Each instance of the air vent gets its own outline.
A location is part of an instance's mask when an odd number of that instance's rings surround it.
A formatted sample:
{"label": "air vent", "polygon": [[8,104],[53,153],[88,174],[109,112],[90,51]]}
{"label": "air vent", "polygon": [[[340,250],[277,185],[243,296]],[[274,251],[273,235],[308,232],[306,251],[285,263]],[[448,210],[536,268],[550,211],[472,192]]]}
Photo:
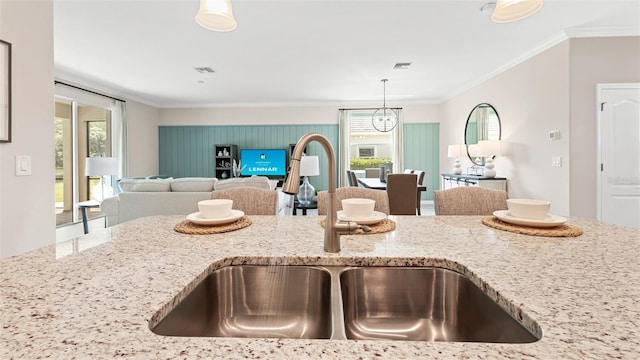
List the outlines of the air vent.
{"label": "air vent", "polygon": [[216,71],[209,67],[195,67],[194,69],[199,73],[203,74],[206,73],[216,73],[214,72]]}
{"label": "air vent", "polygon": [[408,69],[409,67],[412,63],[410,62],[405,62],[403,63],[396,63],[393,68],[394,69],[398,69],[402,70],[404,69]]}

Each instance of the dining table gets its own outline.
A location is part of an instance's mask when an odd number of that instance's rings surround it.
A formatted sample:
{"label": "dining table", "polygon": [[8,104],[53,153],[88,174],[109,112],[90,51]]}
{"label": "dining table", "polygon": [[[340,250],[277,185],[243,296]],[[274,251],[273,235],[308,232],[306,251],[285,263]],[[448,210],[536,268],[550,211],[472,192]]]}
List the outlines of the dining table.
{"label": "dining table", "polygon": [[[384,190],[388,189],[387,188],[387,183],[382,181],[378,178],[358,178],[358,183],[362,185],[363,187],[371,189]],[[417,190],[420,191],[426,191],[426,185],[416,184],[417,186]]]}

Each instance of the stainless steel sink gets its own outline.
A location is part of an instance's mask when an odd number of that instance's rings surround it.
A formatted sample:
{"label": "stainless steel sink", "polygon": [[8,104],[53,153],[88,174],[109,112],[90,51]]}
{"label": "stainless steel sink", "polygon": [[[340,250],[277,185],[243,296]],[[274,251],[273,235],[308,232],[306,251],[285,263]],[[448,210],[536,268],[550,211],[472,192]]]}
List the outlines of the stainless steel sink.
{"label": "stainless steel sink", "polygon": [[215,271],[206,278],[156,326],[152,330],[155,334],[177,336],[246,337],[294,338],[314,338],[329,339],[332,333],[331,308],[331,275],[326,269],[312,267],[286,266],[243,266],[226,267]]}
{"label": "stainless steel sink", "polygon": [[416,341],[453,341],[507,343],[526,343],[540,340],[513,318],[468,278],[458,273],[440,268],[361,267],[348,269],[340,273],[340,279],[344,309],[345,334],[348,339],[374,339]]}
{"label": "stainless steel sink", "polygon": [[256,337],[311,339],[397,340],[412,341],[462,341],[520,343],[534,342],[540,339],[512,317],[470,280],[457,272],[439,268],[388,267],[343,267],[237,265],[218,269],[209,275],[156,325],[150,328],[155,334],[171,336]]}

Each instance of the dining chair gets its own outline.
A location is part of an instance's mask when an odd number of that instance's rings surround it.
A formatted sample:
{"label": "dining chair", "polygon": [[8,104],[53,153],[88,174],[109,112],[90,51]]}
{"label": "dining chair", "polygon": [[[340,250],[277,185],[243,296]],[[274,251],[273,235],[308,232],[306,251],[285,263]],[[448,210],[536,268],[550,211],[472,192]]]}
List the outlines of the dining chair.
{"label": "dining chair", "polygon": [[417,203],[416,189],[418,176],[415,174],[389,174],[387,178],[387,194],[389,199],[390,215],[416,215]]}
{"label": "dining chair", "polygon": [[[336,202],[334,208],[337,211],[342,210],[342,200],[349,198],[362,198],[371,199],[376,201],[374,211],[382,212],[388,215],[390,214],[389,201],[386,191],[371,189],[360,187],[344,187],[336,189]],[[328,192],[326,191],[319,191],[317,196],[318,206],[318,215],[326,215],[326,211]]]}
{"label": "dining chair", "polygon": [[[425,178],[425,172],[423,171],[417,170],[413,173],[417,175],[417,186],[423,186],[424,176]],[[417,214],[421,216],[421,195],[423,191],[424,190],[418,189],[417,190],[417,206],[416,204],[417,210]]]}
{"label": "dining chair", "polygon": [[404,174],[410,174],[414,173],[414,170],[412,169],[405,169],[404,172]]}
{"label": "dining chair", "polygon": [[434,190],[434,209],[436,215],[492,215],[494,211],[501,210],[507,210],[507,201],[508,196],[506,191],[482,188],[473,186],[465,186],[444,190]]}
{"label": "dining chair", "polygon": [[380,169],[378,168],[365,168],[365,178],[379,178],[380,176]]}
{"label": "dining chair", "polygon": [[350,170],[347,170],[347,173],[349,186],[353,187],[357,187],[359,186],[358,183],[356,173]]}
{"label": "dining chair", "polygon": [[277,215],[278,199],[278,194],[277,190],[265,189],[250,187],[237,187],[223,190],[218,190],[212,191],[211,196],[212,199],[229,199],[233,200],[233,209],[239,210],[243,211],[246,215]]}

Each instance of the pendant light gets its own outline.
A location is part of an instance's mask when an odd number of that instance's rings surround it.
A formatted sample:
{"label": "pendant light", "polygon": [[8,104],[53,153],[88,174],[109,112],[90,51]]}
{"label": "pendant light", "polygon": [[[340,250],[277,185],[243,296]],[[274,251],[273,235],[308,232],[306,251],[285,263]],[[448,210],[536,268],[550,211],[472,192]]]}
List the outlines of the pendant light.
{"label": "pendant light", "polygon": [[389,79],[382,79],[383,85],[383,107],[375,110],[372,116],[372,124],[375,129],[380,132],[388,132],[392,130],[396,127],[398,119],[398,113],[393,109],[386,107],[386,83]]}
{"label": "pendant light", "polygon": [[498,23],[507,23],[520,20],[534,14],[542,8],[543,4],[543,0],[497,0],[495,9],[491,17],[491,21]]}
{"label": "pendant light", "polygon": [[199,25],[207,29],[215,31],[226,32],[232,31],[238,26],[233,14],[230,0],[200,0],[200,7],[196,15],[195,20]]}

